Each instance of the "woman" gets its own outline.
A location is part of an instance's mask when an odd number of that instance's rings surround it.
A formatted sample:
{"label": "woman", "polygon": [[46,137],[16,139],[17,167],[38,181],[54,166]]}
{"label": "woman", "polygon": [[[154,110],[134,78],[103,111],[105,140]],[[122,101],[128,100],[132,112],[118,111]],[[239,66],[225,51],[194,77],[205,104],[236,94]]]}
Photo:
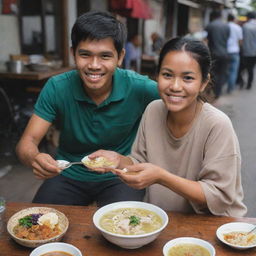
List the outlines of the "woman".
{"label": "woman", "polygon": [[210,73],[211,61],[208,48],[202,42],[185,38],[175,38],[165,44],[160,53],[157,79],[159,92],[162,100],[157,100],[148,105],[143,116],[137,136],[132,148],[131,154],[127,157],[111,151],[100,150],[90,155],[90,159],[99,156],[105,156],[115,163],[119,169],[126,168],[128,172],[124,172],[120,170],[115,170],[122,180],[130,186],[137,189],[147,188],[147,201],[157,205],[164,209],[183,212],[210,213],[215,215],[242,216],[246,213],[246,206],[242,203],[243,191],[241,183],[241,159],[238,141],[230,120],[224,113],[202,100],[201,95],[210,80]]}

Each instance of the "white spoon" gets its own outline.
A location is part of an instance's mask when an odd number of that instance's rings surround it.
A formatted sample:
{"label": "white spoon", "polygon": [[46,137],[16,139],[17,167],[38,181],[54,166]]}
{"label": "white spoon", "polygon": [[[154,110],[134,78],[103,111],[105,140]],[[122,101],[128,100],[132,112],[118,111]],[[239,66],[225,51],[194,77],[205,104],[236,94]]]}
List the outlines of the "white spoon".
{"label": "white spoon", "polygon": [[57,160],[58,166],[59,168],[63,170],[70,167],[71,166],[76,164],[83,165],[83,163],[81,162],[71,162],[64,160]]}

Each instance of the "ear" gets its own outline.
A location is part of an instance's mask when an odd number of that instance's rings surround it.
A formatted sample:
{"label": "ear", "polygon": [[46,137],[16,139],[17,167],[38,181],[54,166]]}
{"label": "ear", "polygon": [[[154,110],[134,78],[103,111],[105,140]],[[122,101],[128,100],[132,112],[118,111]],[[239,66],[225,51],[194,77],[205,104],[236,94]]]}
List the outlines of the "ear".
{"label": "ear", "polygon": [[75,54],[73,47],[70,47],[70,53],[74,58]]}
{"label": "ear", "polygon": [[201,84],[200,92],[203,92],[208,84],[210,80],[210,75],[209,73],[205,82]]}
{"label": "ear", "polygon": [[120,53],[119,57],[118,58],[118,63],[117,63],[119,67],[121,67],[125,54],[125,49],[123,48]]}

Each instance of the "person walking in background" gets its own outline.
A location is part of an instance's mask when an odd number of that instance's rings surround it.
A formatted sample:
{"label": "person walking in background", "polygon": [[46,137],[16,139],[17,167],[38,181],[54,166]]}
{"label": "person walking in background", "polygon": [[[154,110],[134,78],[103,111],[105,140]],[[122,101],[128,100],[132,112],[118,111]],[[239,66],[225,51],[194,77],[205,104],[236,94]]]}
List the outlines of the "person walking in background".
{"label": "person walking in background", "polygon": [[136,34],[137,35],[133,35],[130,40],[129,39],[125,46],[126,55],[125,53],[124,67],[127,69],[131,69],[135,71],[140,72],[141,62],[142,53],[141,50],[142,39],[141,36]]}
{"label": "person walking in background", "polygon": [[[244,65],[244,69],[247,70],[248,74],[248,78],[247,82],[246,89],[251,89],[252,84],[254,76],[254,67],[256,63],[256,13],[254,12],[248,12],[247,15],[247,21],[243,26],[243,35],[242,56]],[[241,75],[240,88],[243,88],[244,82],[244,81]]]}
{"label": "person walking in background", "polygon": [[242,28],[237,24],[234,22],[235,18],[234,14],[229,14],[228,17],[228,24],[230,28],[230,35],[228,41],[227,47],[229,58],[228,80],[228,84],[227,93],[231,93],[234,90],[237,78],[240,61],[240,56],[239,51],[240,53],[240,47],[242,43],[243,36],[242,32]]}
{"label": "person walking in background", "polygon": [[206,26],[207,36],[207,40],[213,61],[213,68],[212,66],[213,74],[213,78],[215,97],[216,99],[219,98],[222,92],[222,88],[227,80],[228,62],[228,54],[227,47],[228,39],[230,35],[230,29],[228,25],[222,21],[221,16],[221,12],[218,10],[214,10],[211,14],[211,22]]}
{"label": "person walking in background", "polygon": [[164,42],[164,40],[158,33],[154,32],[151,34],[152,46],[151,44],[151,49],[153,54],[157,55],[159,54]]}

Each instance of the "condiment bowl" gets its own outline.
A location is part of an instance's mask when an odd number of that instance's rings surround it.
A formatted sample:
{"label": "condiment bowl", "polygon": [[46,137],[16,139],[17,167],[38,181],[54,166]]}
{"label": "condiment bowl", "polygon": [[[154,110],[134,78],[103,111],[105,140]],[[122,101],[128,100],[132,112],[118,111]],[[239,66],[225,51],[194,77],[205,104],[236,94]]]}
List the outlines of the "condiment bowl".
{"label": "condiment bowl", "polygon": [[164,256],[168,256],[169,254],[168,255],[169,250],[175,246],[177,246],[183,244],[187,244],[198,245],[204,248],[208,251],[210,256],[215,256],[216,253],[214,247],[208,242],[204,240],[198,238],[190,237],[178,237],[180,238],[173,239],[169,241],[164,245],[163,250],[163,254]]}
{"label": "condiment bowl", "polygon": [[[93,217],[93,222],[96,227],[108,241],[119,246],[120,247],[128,249],[133,249],[141,247],[155,240],[164,228],[165,228],[169,221],[168,216],[165,211],[155,205],[143,202],[135,201],[121,201],[123,202],[118,202],[106,205],[102,207],[96,211]],[[107,231],[101,227],[100,222],[102,216],[111,211],[120,209],[121,208],[138,208],[148,210],[153,212],[157,214],[161,218],[162,222],[161,227],[156,230],[152,232],[143,234],[135,235],[128,235],[118,234]]]}
{"label": "condiment bowl", "polygon": [[[20,211],[11,216],[7,224],[7,230],[10,235],[15,241],[21,245],[28,247],[34,248],[47,243],[60,241],[65,234],[68,228],[69,224],[69,222],[67,218],[64,214],[57,210],[53,208],[43,207],[30,207],[32,208],[27,208]],[[19,219],[31,214],[40,214],[38,213],[44,214],[49,213],[51,212],[56,213],[58,217],[58,222],[59,228],[62,232],[56,236],[43,240],[34,240],[24,239],[17,237],[14,233],[14,229],[19,223]]]}
{"label": "condiment bowl", "polygon": [[38,247],[31,252],[29,256],[42,256],[42,255],[50,252],[59,251],[67,253],[70,256],[82,256],[82,254],[80,250],[76,247],[70,244],[61,242],[52,242],[54,243],[50,243],[42,245]]}
{"label": "condiment bowl", "polygon": [[255,247],[256,247],[256,243],[252,245],[244,246],[233,244],[228,242],[224,239],[224,235],[231,232],[248,232],[252,230],[255,226],[256,225],[248,223],[242,222],[229,222],[231,223],[227,223],[219,227],[216,232],[216,235],[220,241],[229,246],[233,248],[241,250],[248,249]]}

